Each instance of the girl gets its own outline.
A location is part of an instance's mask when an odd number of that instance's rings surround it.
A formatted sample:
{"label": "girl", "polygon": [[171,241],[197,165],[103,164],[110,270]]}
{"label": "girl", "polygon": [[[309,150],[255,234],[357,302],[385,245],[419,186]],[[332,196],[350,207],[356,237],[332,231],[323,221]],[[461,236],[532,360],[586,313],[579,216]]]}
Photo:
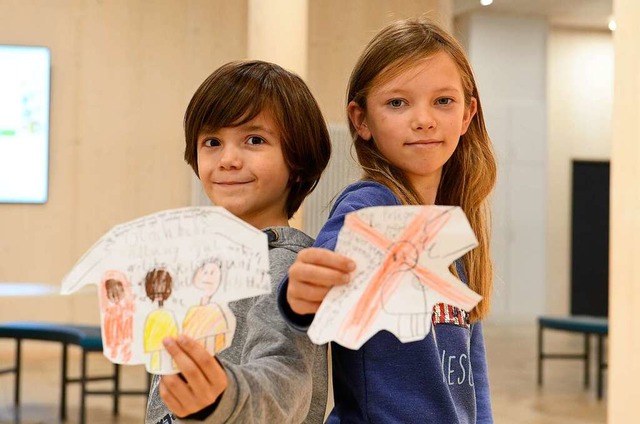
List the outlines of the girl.
{"label": "girl", "polygon": [[489,254],[487,198],[494,186],[496,167],[491,145],[485,126],[477,88],[468,60],[458,42],[436,25],[427,21],[411,19],[391,24],[376,35],[358,60],[349,82],[347,114],[358,160],[364,171],[362,180],[351,185],[339,196],[313,247],[301,252],[280,287],[278,302],[281,312],[294,328],[306,331],[325,295],[333,286],[346,283],[355,266],[349,259],[333,252],[346,213],[366,207],[388,205],[458,205],[465,211],[480,245],[458,261],[452,271],[484,298],[470,314],[449,305],[439,304],[434,307],[432,331],[424,340],[403,344],[385,330],[377,334],[355,352],[332,343],[335,406],[327,422],[424,423],[492,423],[481,319],[488,313],[492,281],[492,265]]}

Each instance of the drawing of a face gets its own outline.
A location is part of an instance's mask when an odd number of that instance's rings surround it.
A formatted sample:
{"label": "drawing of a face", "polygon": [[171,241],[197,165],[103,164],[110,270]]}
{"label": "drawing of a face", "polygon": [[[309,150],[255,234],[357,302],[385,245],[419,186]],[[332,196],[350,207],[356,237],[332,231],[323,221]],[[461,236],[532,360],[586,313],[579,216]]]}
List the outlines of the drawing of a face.
{"label": "drawing of a face", "polygon": [[145,288],[147,297],[153,301],[158,301],[161,308],[165,300],[168,299],[172,291],[172,276],[164,269],[160,268],[148,272],[145,278]]}
{"label": "drawing of a face", "polygon": [[108,279],[105,283],[105,287],[106,293],[108,300],[115,304],[116,304],[123,300],[125,295],[124,291],[124,287],[122,282],[116,279]]}
{"label": "drawing of a face", "polygon": [[221,272],[219,264],[215,262],[209,262],[200,267],[196,272],[193,279],[194,286],[204,291],[207,295],[211,295],[216,292],[220,284],[221,276]]}
{"label": "drawing of a face", "polygon": [[398,263],[401,270],[406,270],[414,268],[417,264],[419,253],[416,247],[412,243],[405,241],[399,241],[401,242],[394,243],[391,248],[391,251],[394,262]]}

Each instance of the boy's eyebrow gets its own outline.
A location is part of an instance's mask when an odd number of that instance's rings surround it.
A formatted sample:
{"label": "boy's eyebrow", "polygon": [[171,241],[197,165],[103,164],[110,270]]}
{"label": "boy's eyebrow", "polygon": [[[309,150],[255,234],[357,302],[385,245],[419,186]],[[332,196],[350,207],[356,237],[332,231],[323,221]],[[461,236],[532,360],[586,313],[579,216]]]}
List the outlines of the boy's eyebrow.
{"label": "boy's eyebrow", "polygon": [[[262,131],[274,136],[277,134],[274,131],[265,126],[256,124],[250,124],[246,123],[248,124],[244,124],[237,126],[246,131],[252,132],[257,131]],[[215,135],[216,131],[204,129],[199,133],[198,138],[206,137],[210,137]]]}
{"label": "boy's eyebrow", "polygon": [[274,135],[276,134],[270,129],[262,125],[255,124],[247,125],[249,124],[245,124],[240,126],[242,128],[247,131],[263,131],[269,134]]}

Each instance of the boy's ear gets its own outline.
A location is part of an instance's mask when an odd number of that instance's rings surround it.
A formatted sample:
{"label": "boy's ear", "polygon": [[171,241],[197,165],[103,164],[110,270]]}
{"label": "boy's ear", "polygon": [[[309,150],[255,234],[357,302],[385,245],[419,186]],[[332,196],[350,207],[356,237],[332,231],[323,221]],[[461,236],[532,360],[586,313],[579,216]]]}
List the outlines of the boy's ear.
{"label": "boy's ear", "polygon": [[359,136],[363,139],[368,141],[372,138],[372,134],[367,125],[366,118],[366,113],[364,109],[354,101],[351,101],[347,107],[347,112],[350,120],[352,124],[355,128]]}
{"label": "boy's ear", "polygon": [[463,121],[460,136],[464,135],[467,131],[471,121],[475,115],[477,111],[477,101],[475,97],[472,97],[469,106],[470,107],[466,107],[463,117]]}

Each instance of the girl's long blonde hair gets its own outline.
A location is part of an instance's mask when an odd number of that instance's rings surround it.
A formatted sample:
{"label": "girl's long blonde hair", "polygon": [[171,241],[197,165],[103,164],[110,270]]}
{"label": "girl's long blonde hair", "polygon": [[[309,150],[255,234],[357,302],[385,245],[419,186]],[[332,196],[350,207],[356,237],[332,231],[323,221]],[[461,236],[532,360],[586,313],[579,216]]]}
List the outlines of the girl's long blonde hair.
{"label": "girl's long blonde hair", "polygon": [[[477,101],[477,112],[473,117],[466,133],[462,136],[456,149],[444,166],[435,204],[460,206],[465,213],[480,244],[463,257],[464,272],[471,289],[483,296],[482,300],[471,313],[471,320],[476,321],[486,317],[489,310],[492,292],[493,268],[490,252],[490,215],[488,207],[488,197],[494,187],[496,178],[496,164],[490,139],[485,126],[480,99],[471,67],[463,49],[457,41],[439,26],[422,18],[397,21],[382,29],[369,43],[356,64],[349,81],[347,97],[347,104],[354,100],[366,113],[366,98],[372,88],[391,79],[421,60],[442,51],[446,52],[456,63],[461,76],[466,106],[470,106],[472,97]],[[353,123],[349,120],[350,130],[358,160],[364,171],[364,178],[382,183],[393,191],[404,204],[417,205],[425,203],[420,195],[399,169],[391,164],[378,150],[375,143],[363,139],[359,136]]]}

